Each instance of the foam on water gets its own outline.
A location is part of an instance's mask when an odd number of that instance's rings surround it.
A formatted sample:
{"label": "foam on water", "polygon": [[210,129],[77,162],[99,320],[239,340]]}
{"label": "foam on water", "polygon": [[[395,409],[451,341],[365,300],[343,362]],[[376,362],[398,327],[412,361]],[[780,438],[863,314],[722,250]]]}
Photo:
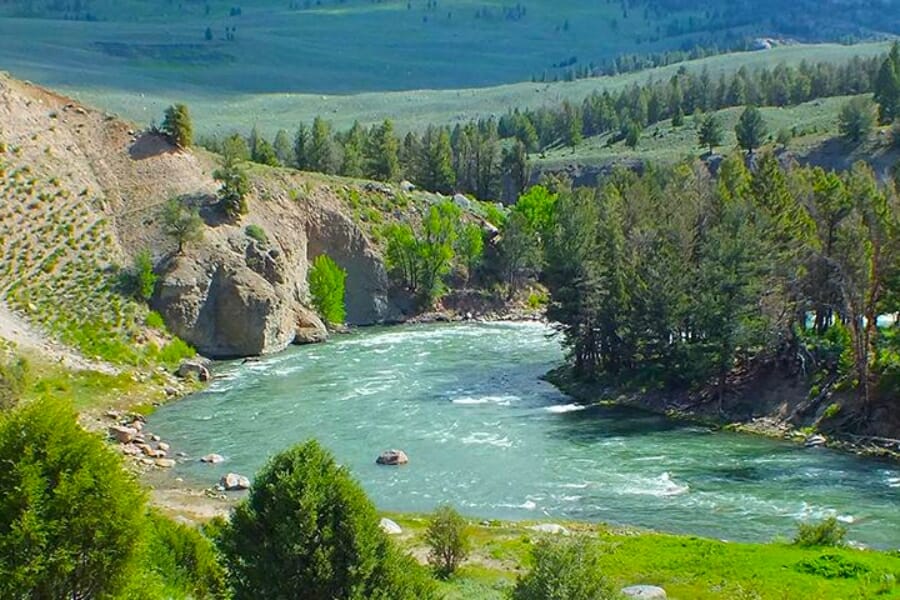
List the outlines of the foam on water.
{"label": "foam on water", "polygon": [[544,409],[548,412],[556,414],[562,414],[571,412],[575,412],[584,410],[588,407],[582,405],[571,403],[572,404],[559,405],[555,405],[549,406]]}

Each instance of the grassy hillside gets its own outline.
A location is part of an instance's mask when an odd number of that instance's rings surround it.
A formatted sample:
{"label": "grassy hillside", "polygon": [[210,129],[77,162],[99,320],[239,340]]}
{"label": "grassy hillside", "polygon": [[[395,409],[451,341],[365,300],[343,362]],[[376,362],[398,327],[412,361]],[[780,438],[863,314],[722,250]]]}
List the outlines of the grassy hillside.
{"label": "grassy hillside", "polygon": [[498,116],[515,107],[557,106],[563,99],[580,100],[596,90],[618,90],[650,80],[668,79],[682,67],[697,73],[705,69],[714,77],[735,71],[743,66],[752,69],[780,63],[797,65],[802,61],[844,62],[855,56],[869,57],[885,53],[889,47],[885,42],[849,46],[831,44],[808,46],[786,46],[763,52],[743,52],[705,58],[676,65],[615,76],[554,83],[520,83],[484,88],[373,93],[334,96],[316,94],[268,93],[232,95],[223,89],[211,92],[180,84],[164,90],[135,93],[123,78],[119,86],[93,86],[87,80],[63,86],[67,93],[87,103],[102,107],[142,123],[159,120],[165,107],[176,101],[189,103],[198,130],[203,133],[248,132],[255,124],[263,134],[271,138],[279,128],[294,130],[299,122],[310,122],[319,115],[331,120],[339,130],[347,128],[356,120],[366,123],[375,123],[387,118],[395,119],[398,131],[422,129],[429,124],[451,124],[481,117]]}
{"label": "grassy hillside", "polygon": [[8,0],[0,4],[0,62],[18,75],[54,85],[83,85],[153,92],[181,88],[188,82],[197,93],[325,92],[330,93],[436,88],[466,88],[526,80],[574,57],[579,68],[625,53],[645,53],[712,45],[728,48],[751,36],[773,36],[813,42],[875,36],[900,32],[900,16],[863,0],[800,0],[787,9],[777,0],[739,1],[714,0],[703,5],[677,0],[633,0],[627,3],[578,0],[504,2],[499,0],[448,0],[428,4],[423,0],[281,0],[184,2],[88,0],[62,2],[46,0]]}
{"label": "grassy hillside", "polygon": [[[791,107],[764,107],[760,109],[769,131],[768,141],[773,147],[780,131],[790,133],[790,141],[783,147],[800,160],[828,168],[845,169],[857,160],[866,160],[880,173],[891,167],[898,158],[898,153],[887,148],[881,141],[882,133],[877,133],[866,143],[855,145],[843,141],[839,136],[839,115],[841,108],[851,97],[835,97],[816,100]],[[636,148],[628,148],[623,140],[612,142],[613,133],[587,138],[575,148],[566,147],[551,150],[531,156],[536,171],[577,170],[590,169],[612,164],[639,161],[658,163],[670,163],[704,154],[709,150],[698,145],[697,131],[698,125],[694,118],[687,118],[684,125],[676,128],[668,120],[649,126],[642,134]],[[716,111],[722,125],[724,136],[722,145],[715,150],[726,153],[738,147],[734,128],[744,108],[736,107]]]}

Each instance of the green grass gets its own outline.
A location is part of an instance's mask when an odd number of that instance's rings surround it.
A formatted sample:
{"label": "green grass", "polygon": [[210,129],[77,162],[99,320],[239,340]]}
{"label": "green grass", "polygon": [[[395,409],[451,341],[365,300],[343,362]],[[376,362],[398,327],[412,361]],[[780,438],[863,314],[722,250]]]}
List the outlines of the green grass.
{"label": "green grass", "polygon": [[[896,598],[900,591],[900,554],[844,548],[802,548],[783,542],[764,544],[747,544],[632,530],[611,529],[600,525],[564,523],[569,529],[580,534],[597,536],[605,550],[601,562],[605,575],[618,586],[641,583],[658,585],[666,589],[670,598],[684,600],[729,599],[783,599],[828,600],[862,598]],[[527,529],[527,523],[498,523],[472,526],[473,554],[461,571],[443,586],[449,598],[484,599],[503,598],[503,590],[510,588],[518,574],[527,568],[531,546],[540,534]],[[420,555],[425,552],[423,537],[427,519],[412,515],[390,515],[405,530],[400,543]]]}

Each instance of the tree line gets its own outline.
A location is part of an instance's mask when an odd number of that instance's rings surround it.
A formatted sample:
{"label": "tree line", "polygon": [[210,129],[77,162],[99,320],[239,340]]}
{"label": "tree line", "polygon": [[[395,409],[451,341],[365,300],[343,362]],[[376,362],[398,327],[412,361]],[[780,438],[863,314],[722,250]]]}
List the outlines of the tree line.
{"label": "tree line", "polygon": [[594,92],[580,103],[564,100],[558,106],[533,109],[513,109],[497,119],[492,117],[450,126],[430,125],[422,133],[411,132],[399,137],[391,120],[367,127],[357,122],[347,131],[335,131],[330,122],[318,116],[311,125],[301,124],[293,134],[281,129],[270,142],[255,128],[245,137],[236,133],[225,139],[206,137],[201,144],[220,153],[230,144],[237,158],[274,166],[288,166],[304,170],[386,181],[407,179],[428,190],[446,193],[460,192],[484,199],[501,199],[511,203],[525,189],[530,178],[528,154],[554,148],[578,145],[585,137],[613,133],[612,141],[638,139],[641,131],[649,125],[670,119],[675,127],[682,125],[686,116],[738,106],[789,106],[817,98],[874,93],[883,123],[890,123],[900,112],[900,52],[896,43],[887,57],[854,58],[843,64],[803,62],[796,66],[783,64],[752,70],[743,66],[734,73],[713,77],[706,69],[696,74],[683,67],[668,80],[635,84],[618,92]]}
{"label": "tree line", "polygon": [[573,373],[578,377],[665,386],[670,389],[713,389],[712,398],[722,399],[731,377],[778,361],[808,370],[825,391],[839,385],[857,389],[867,411],[879,400],[896,401],[900,387],[900,339],[896,328],[877,327],[878,316],[900,313],[900,202],[894,182],[880,183],[870,168],[860,162],[847,173],[827,172],[817,167],[783,167],[772,153],[759,154],[750,169],[741,155],[727,157],[714,178],[701,161],[667,169],[650,168],[642,176],[622,169],[597,188],[572,190],[563,185],[545,195],[541,218],[528,223],[542,250],[540,277],[551,293],[547,316],[559,325]]}

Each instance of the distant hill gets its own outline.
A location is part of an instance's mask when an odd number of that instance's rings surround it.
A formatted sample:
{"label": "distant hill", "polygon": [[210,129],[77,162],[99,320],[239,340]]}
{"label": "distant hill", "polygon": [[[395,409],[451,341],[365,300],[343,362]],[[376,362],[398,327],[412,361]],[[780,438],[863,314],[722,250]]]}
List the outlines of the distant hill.
{"label": "distant hill", "polygon": [[777,0],[710,0],[700,4],[684,0],[564,1],[429,0],[216,0],[188,2],[125,0],[6,0],[0,3],[0,67],[49,85],[124,89],[147,93],[177,90],[198,95],[300,92],[336,94],[398,90],[471,88],[526,81],[535,76],[562,77],[569,69],[589,69],[623,54],[643,55],[698,47],[732,49],[760,37],[809,42],[864,40],[900,34],[900,13],[893,2],[862,0],[796,0],[788,4]]}

